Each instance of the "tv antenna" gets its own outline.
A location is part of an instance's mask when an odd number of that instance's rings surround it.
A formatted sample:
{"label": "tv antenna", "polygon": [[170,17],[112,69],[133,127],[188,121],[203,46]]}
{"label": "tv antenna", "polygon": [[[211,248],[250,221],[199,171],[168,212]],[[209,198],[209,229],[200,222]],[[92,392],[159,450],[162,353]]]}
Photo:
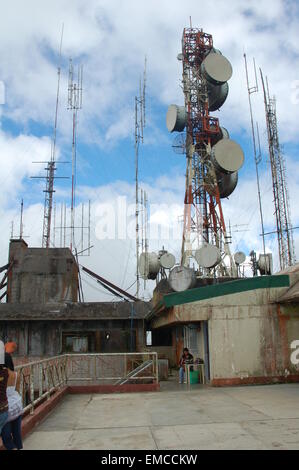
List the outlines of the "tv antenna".
{"label": "tv antenna", "polygon": [[[47,164],[45,177],[31,177],[36,179],[45,178],[46,180],[46,189],[44,190],[45,194],[44,209],[43,225],[42,244],[42,248],[49,248],[50,244],[51,227],[52,215],[53,203],[54,183],[54,179],[59,177],[55,177],[56,165],[55,158],[56,154],[57,124],[58,118],[59,96],[60,90],[61,66],[62,46],[63,37],[64,25],[62,25],[61,38],[60,42],[59,55],[59,64],[57,70],[58,77],[57,84],[57,90],[55,112],[54,126],[53,135],[51,146],[51,152],[50,161],[46,162]],[[36,163],[45,163],[43,162],[33,162]]]}
{"label": "tv antenna", "polygon": [[78,66],[77,75],[75,79],[74,73],[74,69],[72,59],[70,59],[69,64],[68,96],[68,105],[67,109],[72,111],[73,115],[72,116],[73,121],[72,132],[72,168],[71,201],[71,223],[70,248],[72,252],[74,241],[75,211],[75,203],[76,181],[76,152],[77,130],[77,116],[78,112],[82,107],[83,76],[83,65]]}
{"label": "tv antenna", "polygon": [[145,56],[143,79],[143,84],[140,78],[139,91],[139,96],[135,96],[135,201],[136,207],[135,211],[136,225],[136,298],[139,298],[140,285],[139,266],[139,248],[140,244],[139,239],[139,183],[138,179],[139,175],[139,149],[140,143],[143,143],[144,139],[144,128],[146,123],[145,112],[145,100],[146,78],[146,68],[147,60]]}
{"label": "tv antenna", "polygon": [[264,222],[262,206],[261,192],[260,188],[259,169],[258,167],[262,159],[260,147],[260,140],[258,126],[257,124],[257,132],[259,147],[259,154],[257,153],[257,149],[255,131],[253,116],[252,104],[251,99],[251,95],[259,92],[257,77],[255,59],[253,59],[255,78],[255,85],[250,88],[246,53],[244,53],[244,58],[246,75],[248,95],[251,122],[252,136],[253,144],[254,156],[256,171],[256,175],[258,192],[258,196],[260,216],[262,232],[263,253],[266,254],[265,245],[265,239]]}

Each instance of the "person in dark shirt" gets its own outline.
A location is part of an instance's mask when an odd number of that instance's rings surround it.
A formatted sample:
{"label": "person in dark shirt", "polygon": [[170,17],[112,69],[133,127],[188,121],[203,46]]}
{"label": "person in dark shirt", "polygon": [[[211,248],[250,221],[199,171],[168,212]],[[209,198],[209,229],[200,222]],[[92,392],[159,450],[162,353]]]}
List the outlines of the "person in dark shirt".
{"label": "person in dark shirt", "polygon": [[5,344],[5,359],[6,367],[7,367],[12,371],[14,371],[14,365],[12,357],[12,354],[16,351],[17,347],[17,344],[14,342],[10,341]]}
{"label": "person in dark shirt", "polygon": [[187,364],[193,364],[193,359],[194,361],[193,355],[190,353],[188,348],[184,348],[182,357],[181,357],[179,365],[180,366],[179,373],[179,382],[180,384],[184,383],[185,369],[186,369],[185,366]]}
{"label": "person in dark shirt", "polygon": [[6,392],[9,373],[8,369],[5,366],[5,354],[4,343],[0,340],[0,433],[2,429],[6,422],[8,417],[8,402]]}
{"label": "person in dark shirt", "polygon": [[5,353],[5,363],[6,367],[12,371],[14,371],[14,365],[13,360],[11,354],[10,354],[6,352]]}

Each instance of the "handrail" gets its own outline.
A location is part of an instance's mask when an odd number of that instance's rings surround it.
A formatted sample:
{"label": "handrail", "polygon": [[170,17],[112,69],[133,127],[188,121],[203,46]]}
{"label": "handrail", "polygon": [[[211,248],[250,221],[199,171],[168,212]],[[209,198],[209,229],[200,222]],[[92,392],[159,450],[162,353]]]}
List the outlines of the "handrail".
{"label": "handrail", "polygon": [[[61,355],[22,364],[15,367],[15,371],[20,373],[20,391],[23,400],[24,412],[29,411],[32,415],[36,406],[44,400],[50,399],[51,395],[63,387],[70,383],[83,382],[92,382],[99,383],[108,381],[115,385],[126,378],[125,382],[133,380],[140,382],[149,380],[154,383],[159,383],[158,370],[158,356],[156,352],[137,352],[135,353],[67,353]],[[134,376],[130,377],[130,373],[136,369],[136,364],[132,364],[141,361],[140,366],[147,361],[151,361],[151,367],[148,367],[148,375]]]}

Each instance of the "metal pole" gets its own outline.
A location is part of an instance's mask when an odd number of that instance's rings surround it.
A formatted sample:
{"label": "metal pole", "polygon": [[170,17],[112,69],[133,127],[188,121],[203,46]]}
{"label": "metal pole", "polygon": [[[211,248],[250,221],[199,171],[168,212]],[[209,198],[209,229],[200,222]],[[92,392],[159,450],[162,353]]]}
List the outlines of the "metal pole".
{"label": "metal pole", "polygon": [[[255,87],[251,88],[250,89],[249,80],[247,62],[246,54],[244,52],[244,57],[247,85],[250,114],[252,134],[254,154],[255,164],[256,170],[256,174],[258,193],[259,208],[260,214],[262,233],[263,250],[264,256],[266,253],[265,246],[264,223],[262,205],[260,186],[258,166],[261,160],[257,155],[255,135],[252,106],[251,99],[251,94],[258,91],[257,82]],[[255,69],[255,77],[256,75],[256,67]]]}
{"label": "metal pole", "polygon": [[140,283],[139,276],[139,265],[138,267],[139,259],[139,225],[138,221],[139,215],[139,196],[138,173],[138,155],[140,135],[139,135],[138,112],[138,99],[139,98],[135,97],[135,207],[136,229],[136,296],[138,300],[139,298]]}

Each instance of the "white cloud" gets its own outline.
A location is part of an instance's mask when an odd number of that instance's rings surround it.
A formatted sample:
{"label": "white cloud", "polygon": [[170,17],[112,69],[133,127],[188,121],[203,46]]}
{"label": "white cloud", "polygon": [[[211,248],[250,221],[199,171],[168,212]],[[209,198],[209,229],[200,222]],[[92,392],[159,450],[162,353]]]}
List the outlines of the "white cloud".
{"label": "white cloud", "polygon": [[[281,142],[298,145],[299,104],[292,100],[292,84],[299,79],[295,65],[298,55],[298,3],[280,0],[267,1],[255,0],[246,3],[235,0],[228,3],[218,0],[212,2],[193,0],[180,1],[154,0],[149,2],[110,0],[67,1],[12,0],[1,7],[0,54],[0,81],[4,81],[6,103],[0,106],[0,117],[9,119],[23,130],[16,136],[0,131],[0,152],[3,164],[0,177],[1,189],[1,259],[5,265],[11,220],[18,226],[19,204],[26,180],[35,171],[43,171],[32,166],[32,161],[48,160],[50,153],[50,138],[29,135],[30,123],[52,126],[56,94],[58,53],[61,26],[64,21],[63,62],[59,116],[59,142],[61,154],[66,145],[70,146],[71,120],[66,110],[67,62],[69,57],[84,64],[84,84],[83,109],[79,115],[79,139],[101,148],[111,148],[124,138],[133,136],[134,97],[138,89],[145,53],[148,61],[147,98],[148,119],[145,143],[147,147],[171,140],[164,129],[157,127],[158,113],[172,103],[183,103],[183,95],[180,87],[181,65],[176,58],[181,46],[181,35],[184,26],[188,26],[190,14],[194,26],[202,27],[213,35],[216,46],[231,60],[234,70],[228,99],[219,114],[222,123],[235,137],[250,136],[250,127],[243,55],[246,50],[249,62],[254,55],[257,63],[269,77],[271,91],[277,96],[278,116]],[[234,249],[259,250],[261,243],[255,176],[247,171],[248,165],[240,174],[239,185],[232,197],[223,203],[225,218],[233,225],[248,224],[249,232],[235,232]],[[83,258],[90,268],[126,288],[135,281],[135,246],[132,240],[96,241],[90,258]],[[169,206],[182,207],[184,192],[184,173],[174,168],[167,174],[155,179],[147,176],[142,184],[153,204],[162,203]],[[78,188],[78,200],[91,198],[93,215],[100,203],[115,203],[118,196],[125,196],[134,203],[134,185],[123,181],[115,182],[95,188],[85,187]],[[41,240],[43,201],[26,203],[24,215],[25,233],[29,235],[29,245],[39,245]],[[261,183],[266,227],[275,229],[270,171],[265,162],[261,168]],[[297,163],[288,156],[287,161],[293,225],[299,225]],[[265,118],[262,95],[253,96],[255,117],[260,123],[263,149],[266,149]],[[151,249],[158,250],[163,245],[180,257],[180,240],[169,242],[161,239],[153,241]],[[157,222],[167,225],[177,219],[179,212],[178,208],[170,215],[162,210],[155,216]],[[86,299],[99,299],[98,294],[86,284]],[[276,252],[276,242],[274,237],[267,239],[267,248]],[[57,188],[57,196],[63,197],[65,190]],[[298,253],[299,238],[294,231]],[[87,165],[89,156],[84,156]]]}

